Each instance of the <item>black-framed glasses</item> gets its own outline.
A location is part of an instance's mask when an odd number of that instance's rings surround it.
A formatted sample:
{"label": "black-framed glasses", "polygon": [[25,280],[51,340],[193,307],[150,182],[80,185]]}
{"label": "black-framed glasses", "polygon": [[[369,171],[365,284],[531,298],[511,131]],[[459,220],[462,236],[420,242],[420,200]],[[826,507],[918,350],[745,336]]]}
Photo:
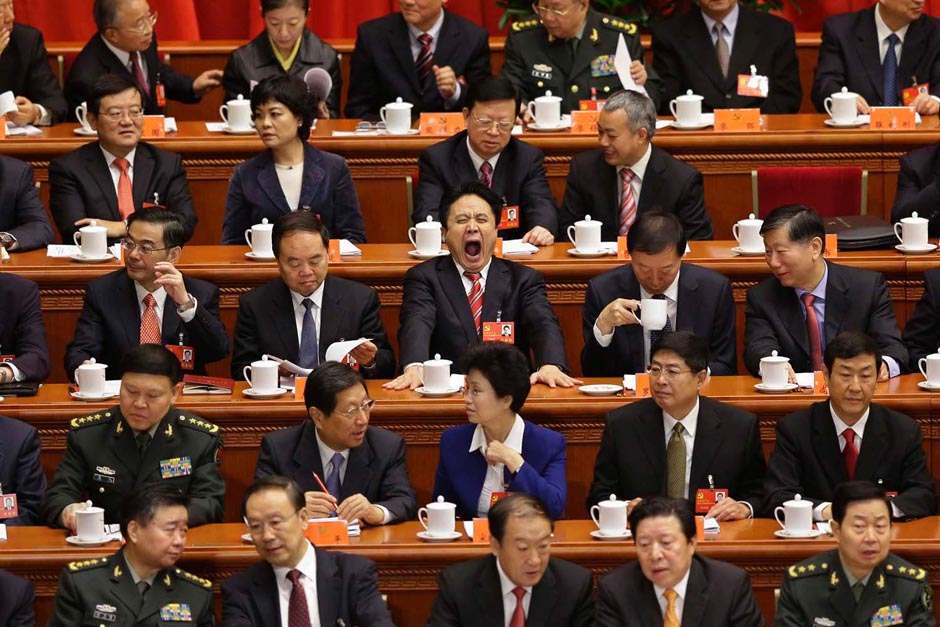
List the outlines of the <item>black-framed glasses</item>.
{"label": "black-framed glasses", "polygon": [[160,251],[167,250],[171,247],[166,246],[161,248],[155,247],[149,244],[139,244],[129,239],[125,238],[121,240],[121,247],[130,254],[137,249],[142,255],[148,256],[155,252]]}

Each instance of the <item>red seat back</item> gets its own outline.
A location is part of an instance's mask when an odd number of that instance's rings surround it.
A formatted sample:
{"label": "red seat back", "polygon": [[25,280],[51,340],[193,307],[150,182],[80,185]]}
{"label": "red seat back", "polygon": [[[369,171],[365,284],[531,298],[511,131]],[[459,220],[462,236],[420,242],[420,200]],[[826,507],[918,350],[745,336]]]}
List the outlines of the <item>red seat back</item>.
{"label": "red seat back", "polygon": [[824,217],[855,215],[862,214],[865,197],[863,189],[863,170],[859,167],[770,167],[756,169],[755,212],[760,216],[765,216],[776,207],[789,204],[804,204],[814,209]]}

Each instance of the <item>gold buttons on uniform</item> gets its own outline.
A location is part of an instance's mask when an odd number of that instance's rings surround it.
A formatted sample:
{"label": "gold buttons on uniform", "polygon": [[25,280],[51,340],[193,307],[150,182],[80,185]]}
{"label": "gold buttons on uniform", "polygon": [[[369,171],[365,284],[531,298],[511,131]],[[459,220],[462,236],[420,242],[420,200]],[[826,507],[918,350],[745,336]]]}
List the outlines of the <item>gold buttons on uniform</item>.
{"label": "gold buttons on uniform", "polygon": [[103,487],[99,487],[99,493],[103,493],[105,492],[105,488]]}
{"label": "gold buttons on uniform", "polygon": [[610,91],[610,87],[609,86],[605,86],[603,90],[604,92],[608,92]]}
{"label": "gold buttons on uniform", "polygon": [[543,81],[538,81],[537,86],[540,88],[542,88],[544,85]]}
{"label": "gold buttons on uniform", "polygon": [[576,94],[579,90],[579,87],[576,85],[572,85],[571,88],[571,92]]}

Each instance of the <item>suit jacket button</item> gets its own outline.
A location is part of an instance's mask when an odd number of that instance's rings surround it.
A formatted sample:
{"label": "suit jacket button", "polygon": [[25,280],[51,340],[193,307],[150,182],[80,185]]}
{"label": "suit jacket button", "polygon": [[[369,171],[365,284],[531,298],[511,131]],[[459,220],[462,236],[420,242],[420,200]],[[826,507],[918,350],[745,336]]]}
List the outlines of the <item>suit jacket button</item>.
{"label": "suit jacket button", "polygon": [[543,81],[539,81],[538,80],[537,85],[541,89],[544,85]]}
{"label": "suit jacket button", "polygon": [[578,94],[579,89],[578,85],[572,85],[571,88],[571,92],[576,94],[577,92]]}
{"label": "suit jacket button", "polygon": [[99,487],[99,493],[103,493],[105,492],[105,488],[103,487]]}
{"label": "suit jacket button", "polygon": [[726,94],[726,100],[728,100],[732,99],[732,94],[728,93],[730,94]]}

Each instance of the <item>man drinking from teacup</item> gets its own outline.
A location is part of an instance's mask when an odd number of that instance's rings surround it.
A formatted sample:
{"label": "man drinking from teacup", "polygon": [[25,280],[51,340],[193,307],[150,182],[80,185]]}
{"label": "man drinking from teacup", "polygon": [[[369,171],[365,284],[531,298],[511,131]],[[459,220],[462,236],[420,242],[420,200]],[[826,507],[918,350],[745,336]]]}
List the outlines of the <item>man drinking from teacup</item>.
{"label": "man drinking from teacup", "polygon": [[850,480],[863,480],[878,484],[889,497],[892,518],[916,518],[936,514],[936,490],[927,468],[920,425],[916,420],[872,401],[881,360],[878,348],[870,337],[858,332],[847,332],[836,337],[826,346],[824,370],[829,391],[829,400],[815,403],[807,408],[787,415],[777,422],[775,448],[770,457],[764,487],[764,515],[773,517],[775,508],[799,495],[813,504],[813,518],[818,521],[833,519],[833,494],[838,484]]}
{"label": "man drinking from teacup", "polygon": [[[687,244],[681,223],[675,215],[660,210],[640,214],[626,236],[631,262],[597,276],[589,281],[582,313],[584,344],[581,354],[582,369],[585,376],[619,377],[625,373],[641,373],[646,371],[652,346],[659,337],[676,330],[692,332],[706,340],[709,347],[709,367],[712,375],[737,375],[737,363],[734,301],[730,281],[719,273],[682,261]],[[641,304],[644,300],[649,303],[654,300],[664,301],[666,314],[663,324],[643,324]]]}
{"label": "man drinking from teacup", "polygon": [[761,511],[765,465],[760,439],[760,427],[756,415],[699,394],[707,378],[708,345],[705,339],[683,331],[664,335],[654,346],[649,371],[651,398],[631,403],[608,413],[587,504],[587,508],[612,496],[628,501],[631,509],[644,499],[658,495],[690,499],[698,513],[721,520],[745,519]]}
{"label": "man drinking from teacup", "polygon": [[934,625],[931,584],[927,572],[890,552],[892,532],[891,505],[882,488],[867,481],[850,481],[839,485],[833,494],[831,530],[838,547],[789,567],[785,573],[773,625],[777,627],[802,627],[809,625]]}
{"label": "man drinking from teacup", "polygon": [[[543,279],[539,273],[523,265],[494,256],[497,238],[497,227],[503,205],[498,195],[480,181],[471,181],[450,189],[441,202],[441,219],[445,226],[444,237],[451,255],[429,260],[411,268],[405,275],[399,334],[400,357],[404,373],[384,386],[391,389],[414,389],[422,385],[421,378],[422,364],[436,354],[455,362],[468,346],[489,339],[509,339],[527,355],[532,351],[536,370],[531,375],[532,383],[542,382],[550,386],[570,387],[581,382],[566,375],[567,367],[563,336],[557,319],[546,295]],[[501,326],[511,322],[514,326],[512,338],[501,338]],[[494,332],[495,337],[490,337],[484,326]]]}
{"label": "man drinking from teacup", "polygon": [[183,624],[199,627],[214,627],[212,583],[175,567],[184,550],[190,517],[187,509],[191,507],[190,497],[166,484],[149,484],[127,495],[121,508],[120,525],[125,544],[115,553],[103,558],[73,562],[64,567],[56,593],[49,627],[72,627],[83,624],[138,625]]}
{"label": "man drinking from teacup", "polygon": [[172,406],[183,388],[181,367],[178,357],[162,346],[146,344],[128,350],[123,360],[119,405],[71,420],[63,460],[58,466],[41,508],[41,518],[45,524],[76,532],[76,512],[86,507],[86,499],[95,506],[103,508],[105,524],[119,522],[121,505],[147,483],[160,483],[190,496],[188,524],[193,526],[222,521],[225,486],[219,472],[220,439],[219,428],[195,415]]}

